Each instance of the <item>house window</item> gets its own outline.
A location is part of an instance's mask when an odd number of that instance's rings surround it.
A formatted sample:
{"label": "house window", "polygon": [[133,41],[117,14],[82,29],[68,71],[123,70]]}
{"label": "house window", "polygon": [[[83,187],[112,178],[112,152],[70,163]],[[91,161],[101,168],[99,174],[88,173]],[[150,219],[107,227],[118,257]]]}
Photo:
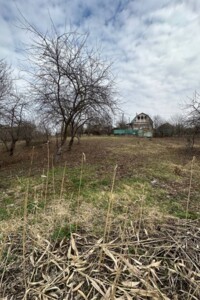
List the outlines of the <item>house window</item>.
{"label": "house window", "polygon": [[140,116],[138,116],[138,120],[140,120]]}
{"label": "house window", "polygon": [[141,116],[142,121],[143,120],[143,116]]}

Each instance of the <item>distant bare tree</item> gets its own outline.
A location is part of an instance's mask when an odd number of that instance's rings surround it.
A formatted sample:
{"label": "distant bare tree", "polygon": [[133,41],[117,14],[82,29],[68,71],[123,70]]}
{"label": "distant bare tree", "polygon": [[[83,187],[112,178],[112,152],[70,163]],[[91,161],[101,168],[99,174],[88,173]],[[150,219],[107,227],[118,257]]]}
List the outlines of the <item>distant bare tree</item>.
{"label": "distant bare tree", "polygon": [[117,128],[123,129],[127,128],[127,124],[128,122],[125,116],[124,115],[123,113],[122,116],[117,120],[116,125]]}
{"label": "distant bare tree", "polygon": [[157,136],[159,135],[158,128],[159,130],[159,127],[165,123],[167,122],[159,115],[155,115],[152,119],[153,121],[154,135]]}
{"label": "distant bare tree", "polygon": [[190,127],[187,130],[188,133],[187,138],[187,148],[192,149],[194,146],[195,141],[195,137],[200,133],[200,94],[196,92],[195,92],[193,97],[189,99],[189,103],[186,106],[186,108],[188,112],[186,121],[187,127]]}
{"label": "distant bare tree", "polygon": [[45,141],[45,142],[49,142],[51,134],[51,126],[53,126],[52,122],[50,121],[52,120],[48,120],[48,118],[46,119],[44,118],[40,120],[37,127],[39,132],[41,133]]}
{"label": "distant bare tree", "polygon": [[107,113],[102,114],[104,115],[97,115],[97,114],[93,116],[90,120],[89,119],[87,123],[86,132],[89,134],[95,134],[99,135],[104,134],[110,135],[112,132],[112,125],[113,121],[111,115]]}
{"label": "distant bare tree", "polygon": [[12,87],[11,71],[9,67],[5,61],[4,60],[0,60],[0,115],[1,113],[2,108],[4,105],[3,101],[5,101],[7,96],[9,95]]}
{"label": "distant bare tree", "polygon": [[71,128],[71,137],[69,148],[71,148],[75,134],[80,126],[84,124],[93,112],[100,114],[104,111],[113,111],[116,103],[113,97],[113,78],[111,72],[111,65],[102,60],[99,53],[93,50],[89,51],[87,43],[87,35],[81,35],[74,32],[66,33],[59,35],[55,30],[50,34],[43,34],[29,24],[25,26],[34,37],[34,40],[29,52],[29,59],[33,67],[32,72],[33,78],[31,84],[32,94],[36,100],[39,108],[42,112],[46,119],[50,120],[56,124],[61,123],[61,139],[58,151],[59,154],[66,141],[69,130]]}
{"label": "distant bare tree", "polygon": [[5,145],[5,136],[10,138],[9,139],[10,145],[6,146],[9,152],[9,154],[11,157],[14,153],[16,142],[19,140],[21,131],[21,127],[23,120],[23,115],[26,104],[26,103],[23,96],[16,93],[16,92],[6,96],[7,97],[6,102],[2,108],[1,113],[1,127],[2,135],[0,135],[0,137],[4,143]]}
{"label": "distant bare tree", "polygon": [[188,109],[187,122],[188,124],[198,126],[200,127],[200,94],[199,94],[196,92],[195,92],[193,97],[191,98],[189,102],[186,106],[187,111]]}
{"label": "distant bare tree", "polygon": [[13,85],[13,80],[12,76],[11,69],[4,60],[0,60],[0,128],[0,138],[9,152],[10,156],[12,156],[14,152],[16,143],[18,140],[20,135],[20,131],[22,120],[22,118],[25,106],[24,97],[17,92]]}
{"label": "distant bare tree", "polygon": [[26,143],[27,148],[29,146],[30,146],[31,141],[34,139],[36,132],[36,126],[33,121],[22,120],[24,121],[21,124],[20,135],[20,139],[24,140]]}
{"label": "distant bare tree", "polygon": [[153,120],[153,126],[155,130],[160,126],[166,122],[160,115],[155,115],[152,120]]}
{"label": "distant bare tree", "polygon": [[186,129],[187,125],[186,118],[184,115],[180,114],[176,114],[172,116],[170,122],[171,120],[171,123],[174,127],[174,135],[178,136],[182,136],[186,133]]}
{"label": "distant bare tree", "polygon": [[9,152],[9,144],[11,140],[10,135],[10,131],[8,126],[0,124],[0,140],[3,144],[5,148],[6,151]]}

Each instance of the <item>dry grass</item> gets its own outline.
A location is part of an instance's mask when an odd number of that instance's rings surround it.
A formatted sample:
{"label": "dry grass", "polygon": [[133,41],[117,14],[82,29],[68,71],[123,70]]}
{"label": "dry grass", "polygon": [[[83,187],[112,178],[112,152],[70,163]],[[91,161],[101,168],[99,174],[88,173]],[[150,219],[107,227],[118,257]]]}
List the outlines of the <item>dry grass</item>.
{"label": "dry grass", "polygon": [[[98,239],[88,234],[71,234],[70,238],[54,242],[36,235],[30,228],[26,245],[26,289],[23,280],[23,271],[22,238],[20,234],[10,234],[5,241],[6,255],[3,259],[1,265],[1,299],[125,299],[162,299],[166,300],[177,299],[200,299],[200,270],[199,265],[200,255],[199,251],[200,239],[200,229],[195,222],[182,222],[172,219],[161,226],[154,225],[154,230],[143,224],[139,230],[137,222],[126,228],[122,239],[119,234],[121,226],[111,231],[110,240],[104,243],[102,238]],[[102,250],[105,258],[100,266],[98,260]]]}

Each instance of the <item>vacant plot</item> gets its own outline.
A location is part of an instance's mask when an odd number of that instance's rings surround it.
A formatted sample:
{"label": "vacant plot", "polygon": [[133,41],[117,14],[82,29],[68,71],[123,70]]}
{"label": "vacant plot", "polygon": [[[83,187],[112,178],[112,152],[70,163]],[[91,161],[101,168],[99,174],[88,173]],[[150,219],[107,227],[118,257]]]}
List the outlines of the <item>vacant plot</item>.
{"label": "vacant plot", "polygon": [[1,204],[0,216],[4,219],[15,216],[23,206],[28,184],[28,209],[36,211],[42,207],[51,204],[56,200],[66,201],[69,205],[76,206],[77,197],[81,198],[82,204],[89,203],[95,207],[101,204],[99,197],[105,198],[104,194],[110,191],[115,167],[117,167],[113,193],[116,199],[116,205],[124,205],[127,201],[129,208],[142,200],[143,205],[158,212],[184,218],[188,208],[188,218],[199,218],[200,165],[199,158],[200,148],[197,144],[194,152],[190,153],[185,149],[184,140],[168,139],[155,139],[149,140],[134,138],[116,137],[83,138],[80,145],[75,144],[73,151],[64,153],[59,163],[54,163],[53,158],[56,146],[52,142],[49,147],[45,144],[29,148],[19,145],[15,157],[11,159],[3,152],[2,157],[2,166],[0,170],[0,182]]}
{"label": "vacant plot", "polygon": [[[19,144],[15,156],[10,159],[5,152],[1,154],[0,185],[1,272],[2,276],[1,285],[2,291],[0,296],[15,299],[180,299],[199,299],[200,294],[199,283],[199,229],[200,153],[200,143],[191,153],[186,149],[184,139],[155,139],[149,140],[130,137],[84,137],[79,146],[76,142],[72,151],[63,153],[59,162],[54,162],[55,146],[53,141],[49,144],[37,145],[27,149],[23,144]],[[173,287],[171,292],[167,286]],[[14,280],[14,274],[18,279]]]}

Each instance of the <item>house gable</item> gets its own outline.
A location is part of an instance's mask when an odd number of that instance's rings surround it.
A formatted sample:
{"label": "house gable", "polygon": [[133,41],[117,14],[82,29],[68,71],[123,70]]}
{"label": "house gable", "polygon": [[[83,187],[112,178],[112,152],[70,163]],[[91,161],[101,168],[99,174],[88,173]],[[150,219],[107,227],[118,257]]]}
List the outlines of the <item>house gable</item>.
{"label": "house gable", "polygon": [[134,119],[133,119],[131,123],[131,127],[134,129],[153,130],[153,122],[151,118],[146,114],[144,113],[139,113],[141,114],[137,114]]}

